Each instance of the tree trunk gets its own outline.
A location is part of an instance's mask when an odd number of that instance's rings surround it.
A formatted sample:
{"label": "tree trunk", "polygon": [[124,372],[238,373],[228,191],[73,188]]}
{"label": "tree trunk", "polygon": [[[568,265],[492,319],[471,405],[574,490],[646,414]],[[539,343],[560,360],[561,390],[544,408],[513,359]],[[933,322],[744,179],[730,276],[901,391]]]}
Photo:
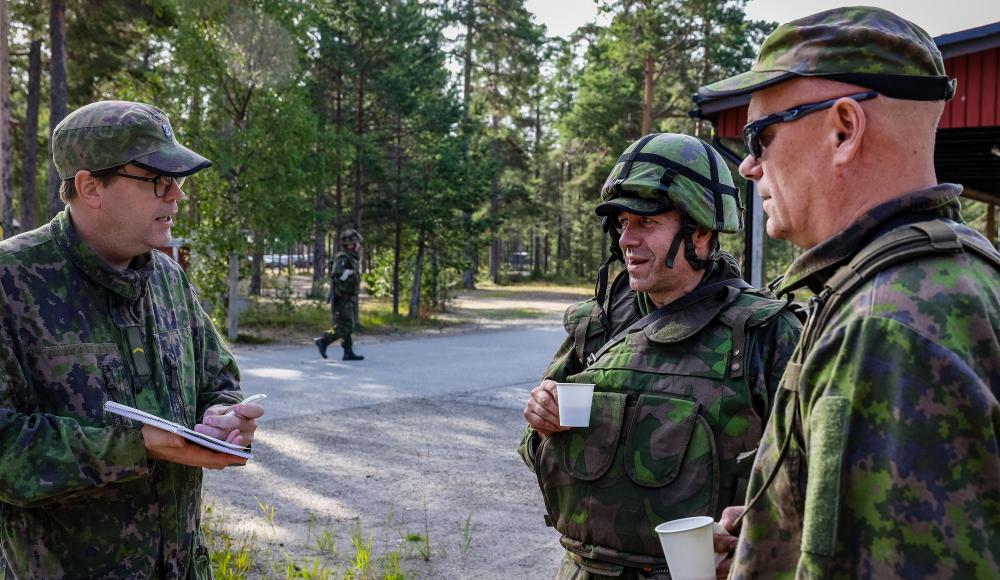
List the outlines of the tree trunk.
{"label": "tree trunk", "polygon": [[642,115],[642,120],[641,135],[645,136],[652,132],[652,118],[654,90],[654,83],[655,63],[652,54],[647,54],[644,59],[644,93]]}
{"label": "tree trunk", "polygon": [[426,243],[425,235],[421,232],[418,245],[413,274],[411,294],[408,316],[411,320],[419,318],[419,312],[421,291],[422,279],[422,269]]}
{"label": "tree trunk", "polygon": [[229,258],[229,274],[228,279],[229,295],[227,317],[227,334],[228,338],[231,343],[236,341],[238,336],[238,323],[239,293],[238,289],[239,281],[239,257],[237,253],[231,252]]}
{"label": "tree trunk", "polygon": [[262,291],[262,280],[264,252],[262,248],[255,248],[253,252],[253,263],[251,271],[251,279],[250,283],[249,294],[253,296],[260,296]]}
{"label": "tree trunk", "polygon": [[36,39],[31,41],[29,49],[29,59],[26,115],[24,137],[24,153],[22,171],[21,231],[29,231],[35,228],[37,224],[37,182],[38,126],[40,103],[41,51],[42,39]]}
{"label": "tree trunk", "polygon": [[327,189],[325,183],[320,183],[315,193],[314,205],[316,213],[314,222],[314,226],[312,266],[313,271],[312,282],[312,290],[311,294],[316,295],[322,291],[322,286],[325,280],[325,241],[327,233],[325,221]]}
{"label": "tree trunk", "polygon": [[[65,17],[66,11],[66,0],[50,0],[50,47],[51,51],[50,64],[50,144],[52,134],[58,124],[67,114],[66,45]],[[50,155],[49,166],[48,197],[48,211],[49,217],[53,216],[62,209],[63,204],[59,196],[60,179]]]}
{"label": "tree trunk", "polygon": [[343,72],[338,68],[337,75],[336,104],[335,112],[336,136],[335,173],[336,177],[335,194],[336,201],[335,230],[336,235],[335,242],[339,241],[339,237],[344,228],[343,201],[343,179],[342,154],[343,150],[342,135],[343,124],[342,107],[343,95],[342,84]]}
{"label": "tree trunk", "polygon": [[[356,149],[355,172],[354,213],[354,228],[360,232],[362,227],[362,200],[363,178],[363,141],[365,126],[364,111],[364,102],[366,91],[366,70],[362,67],[359,73],[357,96],[356,126],[355,130],[357,141]],[[363,53],[364,43],[362,40],[361,47]]]}
{"label": "tree trunk", "polygon": [[[475,9],[474,0],[467,0],[466,7],[466,33],[464,51],[463,76],[463,156],[466,166],[466,190],[472,189],[472,182],[469,167],[469,152],[468,135],[471,129],[471,101],[473,58],[473,41],[475,30]],[[476,250],[474,240],[468,240],[464,249],[464,258],[467,265],[462,274],[463,287],[470,290],[475,288],[475,273],[476,269],[473,265],[475,261]],[[466,227],[470,227],[472,220],[471,212],[463,211],[463,222]]]}
{"label": "tree trunk", "polygon": [[[499,284],[500,280],[500,263],[501,245],[499,227],[500,219],[499,172],[494,170],[491,182],[491,192],[490,215],[493,224],[492,229],[492,236],[489,255],[489,262],[490,276],[494,284]],[[500,158],[499,143],[495,137],[491,145],[494,160]],[[494,118],[493,125],[496,129],[496,120]]]}
{"label": "tree trunk", "polygon": [[393,315],[399,317],[400,277],[401,235],[402,228],[401,201],[401,174],[402,156],[401,137],[402,133],[401,120],[397,115],[395,155],[395,197],[393,203],[394,235],[392,287],[393,301]]}
{"label": "tree trunk", "polygon": [[561,275],[564,271],[565,265],[563,258],[563,252],[565,231],[564,222],[563,199],[564,177],[565,162],[560,160],[557,176],[557,182],[556,193],[558,197],[557,202],[555,205],[557,213],[556,218],[556,244],[555,253],[556,263],[555,267],[557,275]]}
{"label": "tree trunk", "polygon": [[10,22],[7,0],[0,0],[0,189],[2,193],[3,212],[2,219],[3,237],[9,237],[14,234],[13,219],[13,212],[12,145],[11,115],[10,111],[11,79],[9,41],[8,35]]}

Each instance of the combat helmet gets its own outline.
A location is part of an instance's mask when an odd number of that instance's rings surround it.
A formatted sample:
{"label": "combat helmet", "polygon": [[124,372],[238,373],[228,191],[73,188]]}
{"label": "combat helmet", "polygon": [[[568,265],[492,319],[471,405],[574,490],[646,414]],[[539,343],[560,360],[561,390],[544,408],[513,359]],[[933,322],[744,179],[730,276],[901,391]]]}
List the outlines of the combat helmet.
{"label": "combat helmet", "polygon": [[[671,269],[682,240],[685,248],[685,257],[695,270],[709,268],[718,253],[718,233],[735,233],[743,228],[743,208],[729,169],[721,155],[705,142],[695,137],[668,133],[658,133],[645,136],[630,145],[618,160],[602,187],[601,202],[594,211],[604,217],[603,227],[612,237],[611,249],[612,258],[625,261],[618,243],[620,236],[612,218],[623,210],[640,215],[655,215],[676,209],[682,214],[682,228],[672,242],[667,255],[666,266]],[[699,224],[712,231],[709,254],[705,259],[698,259],[692,237]]]}
{"label": "combat helmet", "polygon": [[361,234],[354,228],[345,230],[340,234],[339,239],[342,246],[351,243],[361,243],[363,240]]}

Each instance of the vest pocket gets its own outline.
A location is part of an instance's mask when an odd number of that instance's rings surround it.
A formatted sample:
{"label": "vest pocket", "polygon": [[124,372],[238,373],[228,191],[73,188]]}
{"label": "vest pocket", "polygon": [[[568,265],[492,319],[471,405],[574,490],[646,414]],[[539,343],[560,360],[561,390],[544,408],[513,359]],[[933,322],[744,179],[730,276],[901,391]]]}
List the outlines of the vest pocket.
{"label": "vest pocket", "polygon": [[698,515],[714,515],[717,509],[719,468],[712,430],[699,414],[700,405],[695,401],[645,393],[627,403],[627,396],[619,393],[595,392],[590,427],[553,434],[539,446],[536,463],[537,473],[551,524],[564,535],[563,546],[582,555],[603,550],[613,550],[615,562],[642,566],[663,564],[662,550],[653,528],[664,521]]}
{"label": "vest pocket", "polygon": [[621,432],[626,405],[626,394],[595,392],[591,409],[590,426],[585,428],[576,428],[552,435],[553,445],[560,458],[564,470],[574,478],[583,481],[593,481],[600,478],[609,468],[613,461]]}
{"label": "vest pocket", "polygon": [[574,428],[567,431],[555,433],[541,442],[537,449],[535,467],[550,523],[560,532],[572,535],[581,533],[588,525],[592,513],[591,496],[591,484],[605,475],[615,461],[626,410],[627,396],[619,393],[595,392],[591,409],[590,426],[586,428]]}
{"label": "vest pocket", "polygon": [[697,402],[656,395],[644,394],[639,396],[626,442],[625,470],[632,481],[643,487],[661,487],[670,483],[675,479],[685,458],[696,422],[699,406]]}

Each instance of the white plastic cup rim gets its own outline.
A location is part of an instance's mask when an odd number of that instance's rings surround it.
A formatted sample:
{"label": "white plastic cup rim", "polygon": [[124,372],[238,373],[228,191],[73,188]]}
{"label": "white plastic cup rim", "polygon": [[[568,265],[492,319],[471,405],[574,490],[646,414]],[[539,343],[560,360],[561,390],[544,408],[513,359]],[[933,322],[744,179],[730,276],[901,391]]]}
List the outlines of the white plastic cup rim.
{"label": "white plastic cup rim", "polygon": [[662,523],[655,527],[654,531],[658,534],[666,534],[686,532],[698,529],[707,525],[712,525],[714,522],[713,518],[706,516],[697,516],[693,517],[684,518]]}
{"label": "white plastic cup rim", "polygon": [[595,384],[581,383],[557,383],[557,398],[559,406],[560,425],[566,427],[589,427],[591,409]]}

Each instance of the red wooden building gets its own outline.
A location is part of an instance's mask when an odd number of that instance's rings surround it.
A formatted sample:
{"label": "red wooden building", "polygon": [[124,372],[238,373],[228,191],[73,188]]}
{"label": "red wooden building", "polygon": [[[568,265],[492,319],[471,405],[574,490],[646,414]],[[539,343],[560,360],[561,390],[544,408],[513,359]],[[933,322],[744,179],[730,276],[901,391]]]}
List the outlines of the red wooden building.
{"label": "red wooden building", "polygon": [[[1000,204],[1000,22],[937,37],[935,41],[942,53],[947,75],[958,80],[956,96],[947,103],[938,129],[935,153],[935,166],[939,181],[964,184],[963,196],[987,203],[987,236],[995,245],[998,240],[996,206]],[[736,164],[743,154],[742,129],[747,121],[748,94],[739,97],[711,98],[695,97],[696,110],[691,113],[695,117],[711,121],[715,130],[715,143]],[[747,247],[751,251],[744,261],[748,279],[755,285],[761,284],[763,217],[759,199],[751,189],[752,203],[748,203],[747,230]]]}

